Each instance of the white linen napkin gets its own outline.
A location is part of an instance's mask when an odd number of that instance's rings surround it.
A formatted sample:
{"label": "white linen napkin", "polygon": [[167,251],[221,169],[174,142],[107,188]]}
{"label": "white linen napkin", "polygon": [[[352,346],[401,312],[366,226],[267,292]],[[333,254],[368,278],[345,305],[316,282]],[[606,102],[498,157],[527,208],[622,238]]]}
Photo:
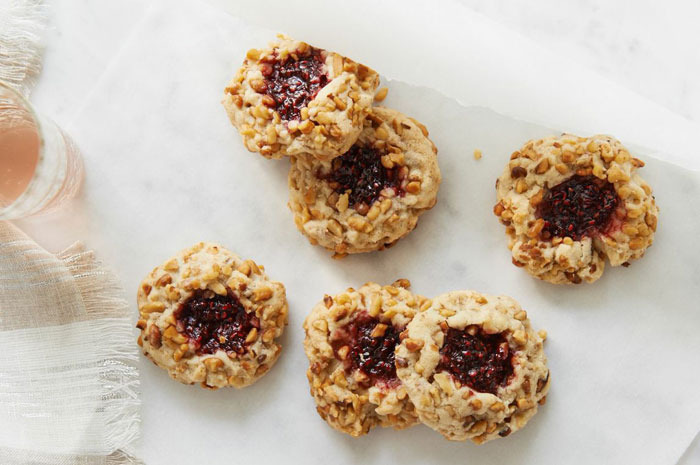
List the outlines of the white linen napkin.
{"label": "white linen napkin", "polygon": [[0,463],[5,465],[48,464],[73,465],[109,465],[142,463],[125,452],[138,435],[140,423],[139,408],[139,378],[136,363],[138,358],[128,304],[121,296],[121,289],[114,275],[96,261],[93,253],[77,243],[56,256],[44,250],[10,223],[2,222],[0,226]]}

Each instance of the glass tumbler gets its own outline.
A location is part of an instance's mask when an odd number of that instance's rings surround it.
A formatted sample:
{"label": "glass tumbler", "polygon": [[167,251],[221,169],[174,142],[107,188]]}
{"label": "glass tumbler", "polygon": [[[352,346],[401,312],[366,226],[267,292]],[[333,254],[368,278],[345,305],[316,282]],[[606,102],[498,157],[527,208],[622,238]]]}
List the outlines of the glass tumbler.
{"label": "glass tumbler", "polygon": [[0,81],[0,220],[12,220],[50,211],[76,195],[80,188],[83,176],[83,164],[76,146],[64,132],[47,117],[37,114],[26,99],[6,84]]}

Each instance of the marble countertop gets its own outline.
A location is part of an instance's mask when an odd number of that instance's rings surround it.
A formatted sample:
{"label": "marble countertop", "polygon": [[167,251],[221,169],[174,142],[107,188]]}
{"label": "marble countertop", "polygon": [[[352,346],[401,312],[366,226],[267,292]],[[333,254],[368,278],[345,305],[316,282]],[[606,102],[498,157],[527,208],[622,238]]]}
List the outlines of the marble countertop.
{"label": "marble countertop", "polygon": [[[502,113],[559,127],[594,131],[601,126],[632,144],[641,144],[667,154],[672,162],[693,165],[693,150],[689,144],[700,132],[700,85],[697,53],[698,31],[690,26],[694,5],[686,5],[676,14],[655,12],[652,1],[641,2],[649,8],[634,10],[632,1],[612,7],[603,1],[575,2],[562,11],[559,3],[550,0],[537,5],[520,6],[514,1],[489,2],[473,0],[446,0],[443,10],[430,13],[435,23],[422,26],[416,36],[422,40],[429,30],[437,36],[441,32],[434,26],[450,17],[455,19],[442,32],[466,23],[460,40],[466,43],[460,58],[471,67],[468,74],[459,74],[466,84],[459,86],[441,75],[435,76],[426,70],[412,70],[384,55],[381,47],[370,48],[366,37],[359,37],[355,44],[342,43],[349,55],[372,64],[381,60],[388,75],[419,84],[434,83],[438,90],[462,102],[493,107]],[[87,0],[51,0],[50,4],[51,28],[48,34],[44,72],[32,98],[39,110],[49,115],[70,132],[76,119],[115,63],[124,60],[124,51],[130,49],[152,6],[136,0],[113,2],[91,2]],[[306,30],[310,41],[317,33],[335,41],[330,24],[312,29],[301,20],[293,24],[293,13],[265,17],[266,5],[233,3],[222,0],[204,0],[272,29],[293,33]],[[49,250],[56,251],[79,239],[60,224],[75,214],[75,206],[65,212],[19,222],[20,226]],[[568,63],[580,63],[580,67],[562,70],[559,79],[552,80],[550,62],[556,56],[565,56]],[[411,2],[399,18],[404,24],[420,14],[411,11],[425,9],[427,5]],[[681,463],[689,464],[700,459],[700,447],[696,446]],[[343,12],[344,5],[323,6],[319,3],[314,2],[323,15],[331,16],[325,9]],[[654,31],[647,30],[652,18],[660,22]],[[522,69],[529,63],[534,63],[524,78]],[[386,28],[397,30],[400,21],[396,20]],[[649,72],[665,65],[666,72]],[[382,37],[385,41],[398,40],[387,35]],[[375,8],[389,10],[390,6],[382,5]],[[476,48],[467,46],[481,40]],[[401,40],[415,46],[410,38]]]}
{"label": "marble countertop", "polygon": [[652,0],[579,0],[564,2],[556,0],[543,0],[536,2],[522,2],[515,0],[458,0],[465,6],[512,29],[558,54],[573,54],[578,62],[597,71],[602,75],[695,122],[700,121],[700,37],[697,24],[700,13],[700,2],[681,0],[658,1]]}

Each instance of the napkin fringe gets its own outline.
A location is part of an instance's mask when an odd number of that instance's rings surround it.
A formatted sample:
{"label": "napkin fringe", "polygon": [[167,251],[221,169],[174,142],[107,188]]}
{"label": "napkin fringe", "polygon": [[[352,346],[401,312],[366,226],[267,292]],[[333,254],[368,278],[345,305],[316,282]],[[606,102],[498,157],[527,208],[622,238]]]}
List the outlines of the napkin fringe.
{"label": "napkin fringe", "polygon": [[108,318],[115,318],[119,317],[130,318],[131,314],[127,303],[122,296],[123,290],[115,274],[105,268],[96,260],[94,251],[85,249],[82,242],[76,242],[56,256],[63,261],[67,269],[71,274],[77,287],[81,294],[89,319]]}
{"label": "napkin fringe", "polygon": [[7,82],[26,96],[34,86],[42,68],[43,35],[47,22],[47,14],[46,7],[42,0],[11,0],[5,5],[0,6],[0,80]]}
{"label": "napkin fringe", "polygon": [[[108,364],[94,369],[104,391],[101,405],[106,426],[105,437],[106,443],[112,451],[129,446],[138,439],[140,427],[140,384],[137,366],[138,356],[134,348],[134,339],[132,323],[129,314],[129,304],[121,297],[122,290],[115,275],[96,261],[94,251],[85,250],[82,243],[77,242],[57,256],[65,265],[81,295],[90,324],[86,329],[98,338],[102,336],[110,338],[110,343],[99,348],[100,355]],[[122,461],[106,462],[115,464],[132,463],[120,457]],[[86,339],[91,339],[90,335],[86,333]]]}
{"label": "napkin fringe", "polygon": [[106,465],[144,465],[143,461],[132,456],[122,451],[118,451],[106,457]]}

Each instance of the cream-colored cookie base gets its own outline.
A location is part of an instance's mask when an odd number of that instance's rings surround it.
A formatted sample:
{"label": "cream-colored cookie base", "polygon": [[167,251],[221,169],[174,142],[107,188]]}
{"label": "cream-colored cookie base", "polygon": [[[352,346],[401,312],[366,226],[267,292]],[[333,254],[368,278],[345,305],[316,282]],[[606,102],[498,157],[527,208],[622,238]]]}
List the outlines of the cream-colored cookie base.
{"label": "cream-colored cookie base", "polygon": [[[240,388],[251,384],[268,371],[280,355],[281,347],[275,340],[281,335],[287,322],[288,305],[284,285],[268,279],[263,268],[251,260],[244,260],[219,245],[202,242],[180,252],[176,256],[157,267],[144,279],[138,289],[137,300],[140,316],[137,326],[141,331],[139,342],[145,355],[160,367],[168,371],[171,377],[185,384],[199,383],[205,388],[217,388],[231,386]],[[178,332],[176,328],[177,309],[198,289],[225,296],[230,289],[247,312],[254,312],[260,322],[260,329],[253,328],[246,339],[247,351],[242,355],[228,354],[221,349],[212,354],[195,354],[195,348],[185,335]]]}
{"label": "cream-colored cookie base", "polygon": [[[508,435],[524,426],[537,411],[538,403],[543,403],[549,387],[549,372],[543,349],[543,338],[533,331],[526,313],[511,297],[483,295],[472,291],[455,291],[434,298],[429,309],[416,315],[407,328],[408,333],[396,350],[397,374],[403,382],[421,421],[451,440],[471,440],[477,444]],[[478,392],[454,379],[448,372],[436,372],[440,359],[440,351],[448,327],[460,330],[480,329],[489,334],[503,333],[512,354],[514,373],[506,385],[498,389],[497,394]]]}
{"label": "cream-colored cookie base", "polygon": [[260,50],[250,49],[243,64],[225,90],[223,103],[231,122],[239,131],[248,150],[259,153],[268,158],[280,158],[284,156],[308,153],[321,160],[328,160],[340,155],[350,148],[361,132],[364,120],[370,109],[379,80],[378,74],[369,68],[333,52],[321,51],[325,59],[324,71],[328,73],[329,81],[301,112],[301,120],[283,121],[274,109],[274,100],[265,94],[264,78],[261,72],[261,60],[272,55],[281,60],[303,56],[312,49],[308,44],[279,35],[279,40]]}
{"label": "cream-colored cookie base", "polygon": [[[498,201],[493,211],[505,225],[514,264],[523,267],[533,276],[552,283],[565,284],[596,281],[603,274],[606,257],[612,266],[619,266],[642,257],[646,249],[652,244],[657,224],[658,212],[651,189],[636,172],[644,163],[630,155],[620,142],[610,136],[598,135],[586,138],[565,134],[560,137],[551,137],[529,142],[512,154],[511,159],[497,182]],[[537,218],[535,213],[548,187],[555,186],[578,174],[586,176],[591,175],[612,183],[621,201],[613,215],[611,231],[575,241],[570,238],[555,237],[545,241],[539,237],[545,221]]]}
{"label": "cream-colored cookie base", "polygon": [[384,189],[372,205],[364,205],[364,209],[348,205],[348,193],[338,195],[326,180],[319,179],[318,173],[330,173],[332,162],[321,162],[309,156],[293,158],[289,176],[290,200],[289,205],[294,214],[294,220],[299,230],[308,237],[312,244],[318,244],[341,255],[379,250],[394,243],[414,229],[420,215],[435,205],[441,180],[441,176],[437,161],[437,149],[428,137],[428,132],[422,124],[394,110],[382,107],[374,107],[358,140],[358,144],[375,148],[382,155],[382,165],[397,169],[402,189],[406,192],[401,196],[396,195],[394,189]]}
{"label": "cream-colored cookie base", "polygon": [[401,429],[417,423],[416,414],[404,388],[398,380],[396,385],[374,385],[366,388],[367,375],[358,370],[346,372],[343,362],[336,357],[331,343],[336,332],[350,323],[363,311],[380,320],[381,324],[392,325],[401,331],[428,300],[408,291],[409,281],[401,279],[388,287],[369,282],[356,290],[352,289],[332,297],[327,295],[314,308],[303,324],[306,334],[304,346],[310,365],[307,374],[312,395],[316,401],[318,414],[334,428],[353,436],[363,435],[376,425]]}

